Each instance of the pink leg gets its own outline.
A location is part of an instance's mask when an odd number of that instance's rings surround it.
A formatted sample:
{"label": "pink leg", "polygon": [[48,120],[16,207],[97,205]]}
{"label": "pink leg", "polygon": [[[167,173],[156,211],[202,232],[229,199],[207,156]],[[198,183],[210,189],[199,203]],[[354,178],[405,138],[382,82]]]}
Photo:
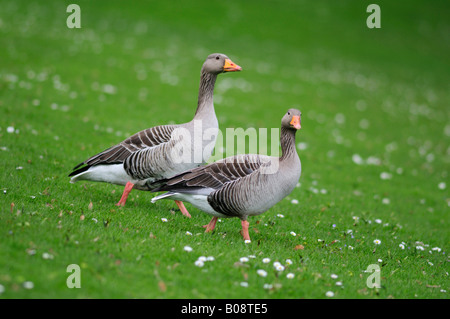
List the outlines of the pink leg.
{"label": "pink leg", "polygon": [[125,204],[127,200],[128,196],[132,189],[134,185],[133,183],[129,182],[126,183],[125,188],[121,198],[117,204],[115,205],[118,206],[125,206]]}
{"label": "pink leg", "polygon": [[202,226],[207,229],[204,231],[206,232],[210,232],[214,230],[216,223],[218,219],[218,217],[213,217],[210,222],[206,225]]}
{"label": "pink leg", "polygon": [[249,229],[249,222],[245,220],[243,220],[241,221],[242,229],[242,235],[244,240],[250,240],[249,232],[248,227]]}
{"label": "pink leg", "polygon": [[175,202],[178,207],[181,211],[183,215],[189,218],[191,218],[191,216],[185,207],[182,201],[179,201],[175,200]]}

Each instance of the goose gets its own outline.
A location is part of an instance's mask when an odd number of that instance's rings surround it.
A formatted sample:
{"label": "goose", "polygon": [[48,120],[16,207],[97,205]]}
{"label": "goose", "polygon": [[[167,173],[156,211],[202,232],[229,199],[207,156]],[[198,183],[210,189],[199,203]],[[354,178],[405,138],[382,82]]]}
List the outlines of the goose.
{"label": "goose", "polygon": [[227,218],[236,217],[241,220],[242,234],[245,242],[250,242],[248,217],[262,214],[291,193],[296,186],[301,174],[301,162],[296,150],[295,141],[295,134],[301,127],[301,112],[296,109],[289,109],[282,119],[280,138],[282,153],[281,157],[277,157],[253,154],[247,154],[228,157],[205,166],[191,169],[163,181],[151,192],[168,191],[151,199],[153,203],[161,199],[170,199],[188,202],[200,210],[213,216],[209,224],[205,225],[206,232],[211,232],[214,228],[218,218]]}
{"label": "goose", "polygon": [[[71,183],[84,180],[88,181],[105,182],[125,186],[122,196],[116,206],[124,206],[131,190],[135,189],[148,191],[157,186],[158,180],[163,179],[204,164],[211,155],[216,141],[218,130],[218,121],[215,113],[213,101],[213,94],[216,78],[220,73],[242,71],[241,67],[229,59],[225,54],[215,53],[208,56],[201,69],[197,108],[193,120],[184,124],[164,125],[152,127],[141,131],[96,155],[91,157],[74,167],[69,175]],[[174,200],[184,216],[191,217],[181,201]]]}

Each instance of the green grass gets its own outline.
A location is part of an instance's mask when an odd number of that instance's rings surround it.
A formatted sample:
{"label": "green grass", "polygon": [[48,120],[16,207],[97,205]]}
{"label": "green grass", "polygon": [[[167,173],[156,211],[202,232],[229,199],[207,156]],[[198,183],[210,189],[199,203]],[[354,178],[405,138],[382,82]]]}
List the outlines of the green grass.
{"label": "green grass", "polygon": [[[378,2],[382,11],[382,29],[372,30],[365,26],[367,2],[361,1],[228,1],[224,2],[196,1],[196,5],[160,1],[129,4],[118,1],[77,1],[82,11],[82,29],[67,29],[67,1],[0,1],[0,163],[0,281],[2,298],[326,298],[326,291],[334,291],[334,298],[448,298],[449,190],[448,176],[450,159],[449,74],[450,32],[448,3],[441,1]],[[200,67],[208,53],[223,52],[244,69],[241,73],[219,75],[215,92],[216,110],[222,131],[229,127],[278,128],[282,115],[290,106],[302,109],[302,129],[296,136],[303,170],[299,185],[292,194],[264,214],[250,219],[252,244],[243,243],[238,219],[223,219],[210,235],[201,227],[211,218],[187,204],[193,218],[185,219],[170,201],[151,204],[152,193],[133,191],[125,208],[116,208],[123,187],[91,183],[70,184],[67,175],[76,164],[144,128],[171,122],[181,123],[191,120],[195,111]],[[371,289],[366,286],[366,269],[371,263],[381,266],[381,289]],[[78,264],[81,268],[81,289],[67,289],[67,265]],[[282,273],[274,270],[273,261],[293,260]],[[199,256],[214,256],[201,268],[194,264]],[[257,269],[267,270],[267,277],[258,276]],[[31,290],[23,286],[28,280],[34,284]],[[388,173],[391,179],[380,179],[381,173]],[[252,256],[248,262],[238,262],[244,256]],[[285,277],[290,271],[296,276],[292,280]],[[364,161],[356,165],[357,155]],[[8,126],[18,131],[9,133]]]}

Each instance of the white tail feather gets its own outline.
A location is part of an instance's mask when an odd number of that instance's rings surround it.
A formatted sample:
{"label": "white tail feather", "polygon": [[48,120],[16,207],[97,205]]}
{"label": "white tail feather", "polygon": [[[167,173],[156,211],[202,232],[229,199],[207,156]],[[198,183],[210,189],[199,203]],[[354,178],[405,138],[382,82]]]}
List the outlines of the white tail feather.
{"label": "white tail feather", "polygon": [[158,200],[173,196],[174,194],[175,196],[175,193],[169,192],[167,193],[165,193],[157,196],[153,198],[152,198],[151,202],[154,203]]}
{"label": "white tail feather", "polygon": [[83,172],[72,177],[70,181],[72,183],[74,183],[81,180],[85,180],[101,182],[106,182],[119,185],[124,185],[130,180],[130,176],[128,176],[123,167],[123,164],[115,164],[111,165],[98,165],[90,167],[89,169]]}

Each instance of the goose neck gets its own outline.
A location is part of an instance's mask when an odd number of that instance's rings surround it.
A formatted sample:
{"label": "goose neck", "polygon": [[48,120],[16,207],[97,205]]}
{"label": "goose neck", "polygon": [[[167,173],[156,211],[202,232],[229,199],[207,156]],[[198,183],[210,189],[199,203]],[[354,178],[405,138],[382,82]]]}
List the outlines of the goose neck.
{"label": "goose neck", "polygon": [[296,131],[288,128],[282,127],[281,126],[280,145],[281,143],[282,157],[281,155],[280,161],[288,160],[289,159],[294,157],[298,158],[298,155],[296,150],[295,139],[295,135]]}
{"label": "goose neck", "polygon": [[195,116],[197,118],[202,115],[206,113],[214,112],[213,97],[214,88],[216,79],[218,74],[209,73],[202,70],[201,74],[199,91],[198,100],[198,105]]}

